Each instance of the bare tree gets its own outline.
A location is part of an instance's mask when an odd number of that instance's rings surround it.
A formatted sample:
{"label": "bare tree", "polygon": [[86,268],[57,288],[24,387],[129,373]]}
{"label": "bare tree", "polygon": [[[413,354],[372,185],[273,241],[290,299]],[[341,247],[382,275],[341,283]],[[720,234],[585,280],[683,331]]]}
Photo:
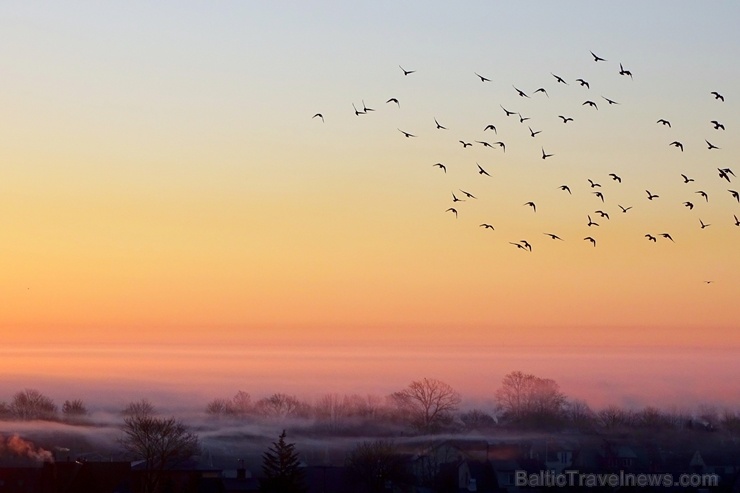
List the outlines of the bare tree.
{"label": "bare tree", "polygon": [[648,406],[634,414],[634,426],[648,430],[652,433],[672,428],[672,423],[669,417],[659,409],[651,406]]}
{"label": "bare tree", "polygon": [[505,412],[516,419],[521,418],[525,411],[528,392],[531,385],[531,381],[535,378],[534,375],[525,374],[520,371],[515,371],[505,375],[502,383],[502,387],[496,391],[495,395],[499,405]]}
{"label": "bare tree", "polygon": [[45,420],[52,420],[56,418],[57,408],[51,399],[35,389],[26,389],[16,393],[11,401],[9,408],[11,413],[14,418],[22,420],[34,420],[38,419]]}
{"label": "bare tree", "polygon": [[149,416],[155,414],[155,409],[153,404],[149,400],[144,398],[140,400],[131,402],[123,409],[122,414],[125,416]]}
{"label": "bare tree", "polygon": [[229,400],[221,398],[217,398],[209,402],[206,406],[206,413],[212,416],[219,417],[229,416],[234,414],[234,411],[232,407],[232,404]]}
{"label": "bare tree", "polygon": [[376,419],[381,412],[385,402],[385,397],[369,394],[363,397],[363,396],[356,394],[352,394],[347,401],[350,408],[350,415],[371,419]]}
{"label": "bare tree", "polygon": [[565,415],[567,420],[572,426],[581,431],[584,431],[592,428],[596,421],[596,415],[585,401],[576,399],[566,402],[564,407]]}
{"label": "bare tree", "polygon": [[284,418],[290,416],[302,417],[308,415],[308,405],[299,400],[296,396],[289,395],[282,393],[275,393],[268,397],[259,400],[255,405],[256,412],[267,417],[271,417]]}
{"label": "bare tree", "polygon": [[0,420],[7,419],[11,419],[13,416],[11,408],[4,402],[0,402]]}
{"label": "bare tree", "polygon": [[451,421],[453,413],[457,410],[461,400],[460,394],[455,391],[450,385],[435,379],[424,378],[424,379],[411,382],[407,388],[391,395],[399,408],[408,412],[412,425],[422,431],[436,431],[443,425]]}
{"label": "bare tree", "polygon": [[74,400],[65,400],[62,406],[62,413],[65,421],[76,423],[83,421],[85,417],[89,414],[86,407],[81,399],[76,399]]}
{"label": "bare tree", "polygon": [[530,374],[525,374],[519,371],[515,371],[506,375],[502,382],[502,387],[497,390],[495,395],[500,407],[505,413],[509,419],[516,423],[540,427],[545,426],[550,426],[559,422],[563,417],[563,413],[566,397],[560,392],[558,384],[553,380],[540,378]]}
{"label": "bare tree", "polygon": [[597,413],[598,421],[601,426],[607,429],[613,429],[631,426],[634,420],[632,412],[621,408],[615,405],[611,405],[601,410]]}
{"label": "bare tree", "polygon": [[251,396],[250,394],[244,391],[240,390],[234,396],[231,400],[231,407],[233,414],[239,417],[245,417],[249,415],[253,410],[253,406]]}
{"label": "bare tree", "polygon": [[348,396],[341,396],[335,393],[330,393],[322,396],[317,399],[314,406],[314,413],[317,419],[330,429],[336,429],[341,421],[345,418],[349,416],[350,410],[349,400]]}
{"label": "bare tree", "polygon": [[198,437],[189,431],[183,423],[173,417],[167,418],[158,417],[152,412],[133,414],[124,417],[123,437],[119,440],[124,449],[134,457],[144,461],[144,469],[142,489],[143,493],[154,493],[158,491],[161,485],[165,470],[198,453],[199,448]]}

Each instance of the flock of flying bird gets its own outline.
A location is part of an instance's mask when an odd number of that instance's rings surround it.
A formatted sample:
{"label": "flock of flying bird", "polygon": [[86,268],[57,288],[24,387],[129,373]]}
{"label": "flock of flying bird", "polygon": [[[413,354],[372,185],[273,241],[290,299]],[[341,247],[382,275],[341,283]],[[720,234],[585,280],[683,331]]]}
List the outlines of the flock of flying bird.
{"label": "flock of flying bird", "polygon": [[[505,117],[515,117],[522,126],[527,122],[528,135],[534,139],[543,131],[532,129],[532,119],[499,104]],[[458,189],[461,194],[451,193],[452,205],[444,211],[457,218],[459,213],[457,203],[478,199],[475,195],[463,189]],[[475,140],[471,141],[460,139],[459,144],[465,149],[477,145],[506,152],[506,144],[502,141]],[[586,214],[586,225],[589,229],[600,225],[592,218],[610,220],[610,215],[602,208]],[[613,99],[602,96],[600,100],[588,99],[582,102],[581,106],[597,111],[601,100],[608,106],[621,104]],[[551,98],[545,87],[539,87],[530,94],[512,84],[513,90],[518,97],[529,99],[538,94]],[[605,204],[605,197],[600,184],[587,177],[591,193],[601,204]],[[655,243],[661,238],[675,243],[671,234],[667,232],[644,234],[645,241]],[[736,174],[728,167],[717,168],[719,179],[727,182],[730,187]],[[362,99],[361,106],[351,103],[356,117],[371,114],[375,109],[367,106]],[[528,252],[532,252],[532,244],[529,240],[508,241],[516,248]],[[619,70],[614,73],[633,81],[632,72],[619,63]],[[542,144],[537,155],[539,159],[546,160],[554,157],[556,153],[546,151]],[[712,131],[725,132],[725,125],[718,120],[710,120]],[[573,80],[580,87],[590,91],[591,84],[582,77]],[[710,91],[707,96],[712,96],[715,102],[724,103],[725,97],[717,91]],[[703,190],[697,190],[690,197],[698,196],[702,201],[709,202],[709,195]],[[556,85],[570,85],[566,79],[551,72]],[[729,187],[728,191],[734,201],[740,204],[740,192]],[[498,135],[498,128],[493,124],[487,124],[482,131]],[[674,140],[667,145],[674,147],[682,153],[685,145],[678,140]],[[492,175],[476,161],[477,174],[488,177]],[[582,240],[595,247],[598,245],[595,236],[587,235]],[[557,115],[561,122],[566,125],[574,121],[573,117],[565,115]],[[696,180],[683,173],[676,173],[681,176],[684,185],[688,185]],[[720,147],[705,138],[705,143],[709,151],[721,150]],[[408,139],[417,138],[416,134],[397,128],[403,137]],[[657,125],[672,128],[670,120],[660,118],[656,120]],[[617,173],[609,173],[608,177],[617,184],[622,184],[622,179]],[[434,130],[447,131],[447,127],[442,124],[434,117]],[[528,201],[521,205],[531,208],[533,213],[537,213],[537,204],[533,201]],[[400,109],[401,105],[397,98],[391,97],[385,102]],[[447,166],[440,162],[431,164],[443,173],[447,174]],[[646,189],[646,200],[653,201],[661,197]],[[604,63],[608,61],[590,51],[594,63]],[[473,71],[481,83],[489,83],[492,79]],[[564,241],[559,235],[549,232],[542,233],[553,240]],[[563,192],[572,195],[571,186],[564,184],[557,188]],[[478,226],[487,230],[495,230],[494,225],[485,221]],[[404,77],[414,75],[416,70],[408,70],[399,65]],[[683,201],[683,206],[692,211],[695,206],[691,199]],[[621,213],[625,214],[634,207],[617,204]],[[703,230],[711,225],[699,218],[698,228]],[[734,226],[740,227],[740,220],[737,214],[733,214]],[[316,113],[313,117],[324,121],[324,114]]]}

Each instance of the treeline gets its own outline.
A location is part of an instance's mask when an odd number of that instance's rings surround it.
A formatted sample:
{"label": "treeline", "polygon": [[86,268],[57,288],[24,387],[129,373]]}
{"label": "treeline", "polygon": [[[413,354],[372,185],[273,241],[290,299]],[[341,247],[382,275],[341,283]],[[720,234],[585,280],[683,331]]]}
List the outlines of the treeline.
{"label": "treeline", "polygon": [[83,423],[90,412],[81,399],[65,400],[60,410],[51,398],[34,389],[25,389],[14,394],[9,403],[0,402],[0,419],[7,420],[30,420],[63,421],[73,423]]}
{"label": "treeline", "polygon": [[[240,391],[230,398],[215,398],[204,407],[209,418],[247,421],[301,419],[309,426],[324,431],[343,434],[361,433],[382,435],[407,430],[423,433],[508,430],[571,430],[583,432],[644,430],[652,432],[691,428],[706,431],[722,430],[740,435],[740,412],[703,405],[694,412],[662,409],[648,406],[637,410],[614,406],[593,410],[585,401],[566,397],[554,380],[514,371],[506,375],[494,395],[496,404],[486,409],[463,407],[461,395],[449,385],[439,380],[426,378],[412,382],[405,388],[385,396],[329,393],[309,401],[290,394],[276,393],[255,400],[248,392]],[[84,424],[90,412],[80,399],[66,400],[60,410],[51,399],[35,390],[27,389],[15,394],[9,403],[0,402],[0,420],[52,420]],[[151,410],[130,409],[131,406],[152,406],[144,399],[122,410],[123,416]]]}
{"label": "treeline", "polygon": [[211,417],[221,419],[248,419],[292,418],[313,420],[313,425],[335,431],[368,430],[398,425],[425,433],[446,432],[512,430],[531,430],[546,431],[569,430],[584,432],[645,430],[650,432],[689,429],[712,431],[723,430],[740,435],[740,413],[727,409],[722,410],[711,406],[702,406],[694,412],[675,410],[663,410],[653,406],[636,409],[630,409],[612,405],[602,409],[594,410],[583,400],[567,398],[554,380],[516,371],[507,374],[494,394],[496,405],[489,409],[463,409],[461,395],[447,384],[438,380],[425,378],[411,383],[407,388],[386,396],[330,393],[319,397],[310,402],[291,395],[278,393],[254,401],[248,392],[240,391],[232,398],[217,398],[207,404],[205,411]]}

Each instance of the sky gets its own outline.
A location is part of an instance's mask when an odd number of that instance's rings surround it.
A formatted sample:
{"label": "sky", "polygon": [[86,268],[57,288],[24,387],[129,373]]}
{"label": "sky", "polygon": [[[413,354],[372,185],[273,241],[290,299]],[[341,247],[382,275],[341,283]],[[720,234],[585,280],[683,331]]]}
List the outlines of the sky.
{"label": "sky", "polygon": [[[181,388],[183,372],[213,364],[222,348],[295,348],[312,361],[295,370],[343,388],[312,354],[337,350],[382,356],[399,382],[427,375],[466,383],[485,363],[463,370],[411,364],[396,352],[433,346],[439,355],[450,345],[490,349],[521,368],[491,367],[492,389],[507,370],[535,368],[544,376],[567,378],[598,366],[599,377],[625,383],[614,392],[629,394],[619,354],[690,355],[694,379],[724,378],[700,397],[723,399],[740,391],[731,377],[737,368],[716,357],[717,349],[734,356],[740,347],[739,296],[740,203],[727,191],[740,189],[740,178],[720,179],[717,168],[738,170],[740,38],[734,24],[740,13],[737,2],[621,2],[617,4],[570,2],[363,2],[129,2],[125,4],[12,2],[0,4],[0,205],[2,228],[0,247],[0,331],[5,357],[6,386],[50,385],[50,376],[76,382],[83,373],[135,380],[152,373],[134,357],[139,351],[171,346],[209,349],[186,362],[165,351],[173,370],[157,382]],[[563,348],[579,348],[580,357],[544,366],[534,361]],[[282,356],[254,375],[281,374]],[[380,365],[346,371],[367,381]],[[123,362],[96,357],[111,348],[121,351]],[[205,384],[227,386],[222,372]],[[478,142],[505,142],[506,149],[485,147]],[[356,116],[352,106],[376,110]],[[618,74],[620,62],[634,77]],[[687,376],[675,371],[674,386]],[[608,61],[595,63],[590,50]],[[505,355],[532,355],[523,361]],[[574,118],[564,125],[557,115]]]}

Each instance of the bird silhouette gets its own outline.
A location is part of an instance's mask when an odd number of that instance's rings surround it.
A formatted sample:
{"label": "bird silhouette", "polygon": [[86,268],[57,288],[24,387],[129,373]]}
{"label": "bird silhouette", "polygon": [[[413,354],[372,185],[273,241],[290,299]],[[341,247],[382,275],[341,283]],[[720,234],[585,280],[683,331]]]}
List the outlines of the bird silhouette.
{"label": "bird silhouette", "polygon": [[739,191],[732,190],[728,190],[734,199],[735,198],[740,204],[740,193],[737,192]]}
{"label": "bird silhouette", "polygon": [[474,72],[476,76],[478,76],[482,82],[490,81],[491,80],[481,75],[476,72]]}
{"label": "bird silhouette", "polygon": [[521,90],[516,87],[512,85],[512,86],[518,94],[520,97],[524,97],[529,98],[529,96]]}
{"label": "bird silhouette", "polygon": [[505,113],[507,117],[513,115],[517,114],[516,112],[510,111],[506,109],[501,105],[500,106],[503,110]]}
{"label": "bird silhouette", "polygon": [[355,115],[358,116],[363,114],[367,114],[363,111],[358,111],[354,103],[352,103],[353,108],[355,112]]}
{"label": "bird silhouette", "polygon": [[509,242],[510,244],[515,246],[519,249],[521,249],[527,251],[526,247],[523,245],[519,243],[511,242]]}
{"label": "bird silhouette", "polygon": [[550,233],[542,233],[548,236],[552,239],[555,240],[559,240],[564,241],[563,239],[558,236],[554,234]]}
{"label": "bird silhouette", "polygon": [[469,146],[472,146],[472,143],[468,143],[461,140],[458,141],[463,145],[463,148],[465,148]]}
{"label": "bird silhouette", "polygon": [[665,126],[667,125],[670,129],[671,126],[671,123],[668,121],[664,119],[660,119],[655,123],[659,123]]}
{"label": "bird silhouette", "polygon": [[460,189],[460,190],[467,198],[478,199],[474,195],[464,190]]}
{"label": "bird silhouette", "polygon": [[685,174],[681,174],[681,175],[683,178],[685,184],[695,181],[693,178],[690,178],[686,175]]}
{"label": "bird silhouette", "polygon": [[535,90],[534,93],[538,93],[539,92],[544,93],[549,99],[549,95],[545,89],[541,87]]}
{"label": "bird silhouette", "polygon": [[591,51],[592,52],[590,52],[593,57],[595,62],[604,61],[608,61],[598,56]]}
{"label": "bird silhouette", "polygon": [[593,245],[595,248],[596,246],[596,240],[592,237],[589,236],[584,238],[584,240],[586,240],[590,241]]}
{"label": "bird silhouette", "polygon": [[632,209],[632,206],[624,207],[618,204],[618,207],[621,209],[622,213],[626,213],[628,210]]}
{"label": "bird silhouette", "polygon": [[522,113],[516,113],[518,114],[520,123],[522,123],[530,119],[529,117],[525,117],[520,114]]}
{"label": "bird silhouette", "polygon": [[720,149],[720,148],[714,145],[707,140],[705,139],[706,144],[707,142],[708,148],[709,150],[716,149]]}
{"label": "bird silhouette", "polygon": [[725,99],[724,98],[721,94],[715,91],[711,91],[713,92],[709,93],[715,96],[715,99],[721,100],[723,103]]}
{"label": "bird silhouette", "polygon": [[573,118],[562,116],[564,115],[558,115],[562,120],[564,124],[570,121],[573,121]]}
{"label": "bird silhouette", "polygon": [[600,198],[603,203],[604,201],[604,197],[602,193],[603,192],[597,191],[595,192],[591,192],[594,194],[599,198]]}
{"label": "bird silhouette", "polygon": [[431,166],[436,167],[438,167],[444,171],[446,174],[446,166],[444,164],[440,163],[436,163]]}
{"label": "bird silhouette", "polygon": [[587,179],[587,180],[589,183],[591,188],[601,187],[602,186],[598,183],[597,183],[590,179]]}
{"label": "bird silhouette", "polygon": [[617,183],[621,183],[622,181],[621,177],[620,177],[614,173],[609,173],[609,175],[613,180],[619,182]]}
{"label": "bird silhouette", "polygon": [[496,230],[495,229],[491,224],[485,223],[483,223],[478,226],[480,227],[484,227],[486,229]]}
{"label": "bird silhouette", "polygon": [[520,240],[520,243],[531,252],[532,251],[532,247],[531,244],[528,243],[527,240]]}
{"label": "bird silhouette", "polygon": [[485,175],[490,177],[490,174],[485,170],[477,163],[476,164],[478,168],[478,173],[482,175]]}
{"label": "bird silhouette", "polygon": [[415,137],[417,136],[412,134],[411,134],[400,129],[398,129],[406,138]]}
{"label": "bird silhouette", "polygon": [[551,157],[555,155],[553,154],[548,154],[545,152],[543,147],[541,148],[542,152],[542,158],[543,160],[549,157]]}
{"label": "bird silhouette", "polygon": [[723,169],[719,168],[717,168],[718,170],[719,177],[724,179],[729,182],[731,182],[731,180],[729,176]]}
{"label": "bird silhouette", "polygon": [[701,190],[694,192],[700,195],[704,198],[705,198],[705,201],[708,202],[708,194],[705,192]]}
{"label": "bird silhouette", "polygon": [[458,217],[458,211],[454,208],[449,208],[445,211],[448,212],[452,212],[454,213],[456,218]]}
{"label": "bird silhouette", "polygon": [[688,201],[687,201],[682,204],[690,210],[692,210],[694,206],[694,204],[692,202]]}
{"label": "bird silhouette", "polygon": [[718,130],[720,129],[724,131],[725,129],[724,125],[721,123],[715,120],[713,120],[709,123],[711,123],[714,125],[714,129],[717,130]]}
{"label": "bird silhouette", "polygon": [[403,68],[403,67],[399,65],[399,67],[403,72],[404,76],[409,76],[407,75],[411,74],[415,72],[415,70],[407,70]]}
{"label": "bird silhouette", "polygon": [[369,108],[365,105],[364,100],[362,100],[363,106],[363,110],[365,113],[373,111],[375,111],[374,109],[370,108]]}
{"label": "bird silhouette", "polygon": [[653,236],[650,234],[645,234],[647,235],[643,235],[650,241],[657,242],[657,238]]}
{"label": "bird silhouette", "polygon": [[677,141],[673,141],[668,145],[673,146],[678,148],[683,152],[684,150],[683,145],[681,142]]}
{"label": "bird silhouette", "polygon": [[733,215],[735,222],[735,226],[740,226],[740,221],[737,216],[738,215]]}
{"label": "bird silhouette", "polygon": [[605,218],[608,220],[610,219],[609,214],[605,212],[600,210],[598,210],[594,212],[600,215],[600,217]]}
{"label": "bird silhouette", "polygon": [[502,148],[504,152],[506,151],[506,147],[504,142],[498,141],[496,142],[494,142],[493,145],[497,145],[501,148]]}
{"label": "bird silhouette", "polygon": [[320,117],[322,121],[323,122],[324,122],[324,118],[322,114],[320,113],[316,113],[312,118],[312,119],[318,117]]}
{"label": "bird silhouette", "polygon": [[581,86],[585,86],[588,89],[590,89],[590,84],[586,81],[583,79],[580,78],[575,80],[580,83]]}
{"label": "bird silhouette", "polygon": [[620,63],[620,69],[619,74],[622,75],[626,75],[630,76],[631,79],[633,79],[633,75],[632,74],[629,70],[625,70],[622,65],[622,63]]}
{"label": "bird silhouette", "polygon": [[489,130],[489,129],[492,130],[497,134],[497,130],[495,126],[492,124],[488,124],[484,129],[484,131]]}
{"label": "bird silhouette", "polygon": [[440,124],[439,123],[435,117],[434,119],[436,126],[437,129],[448,129]]}
{"label": "bird silhouette", "polygon": [[648,193],[648,199],[651,200],[655,199],[660,197],[657,195],[651,194],[651,192],[647,190],[646,191],[647,195]]}
{"label": "bird silhouette", "polygon": [[399,108],[400,108],[400,104],[397,98],[391,98],[386,101],[386,104],[391,102],[396,103]]}
{"label": "bird silhouette", "polygon": [[460,202],[464,201],[464,200],[457,198],[453,191],[452,193],[453,201],[454,202]]}
{"label": "bird silhouette", "polygon": [[558,83],[562,83],[566,85],[568,85],[566,81],[562,78],[557,75],[556,75],[553,73],[550,74],[555,78]]}
{"label": "bird silhouette", "polygon": [[611,105],[616,105],[621,104],[617,102],[608,98],[607,98],[602,95],[601,97],[605,100]]}
{"label": "bird silhouette", "polygon": [[485,141],[475,141],[475,142],[480,144],[486,147],[492,148],[493,146],[489,143]]}
{"label": "bird silhouette", "polygon": [[528,127],[530,132],[531,137],[534,138],[537,134],[541,133],[541,130],[535,131],[532,130],[531,127]]}
{"label": "bird silhouette", "polygon": [[599,227],[599,224],[591,220],[590,215],[587,215],[588,221],[587,225],[588,227],[595,226]]}
{"label": "bird silhouette", "polygon": [[531,206],[532,207],[534,212],[536,212],[536,206],[534,202],[530,201],[523,204],[523,205],[527,206]]}
{"label": "bird silhouette", "polygon": [[572,193],[570,189],[567,185],[562,185],[559,187],[558,188],[563,191],[567,191],[568,193],[572,195]]}
{"label": "bird silhouette", "polygon": [[598,111],[598,107],[596,103],[592,101],[588,100],[581,105],[588,105],[597,109]]}
{"label": "bird silhouette", "polygon": [[701,229],[705,229],[707,227],[711,225],[712,224],[708,224],[702,223],[704,222],[700,219],[699,218]]}
{"label": "bird silhouette", "polygon": [[670,234],[666,233],[661,233],[660,236],[664,238],[668,239],[673,242],[676,242],[673,239]]}

